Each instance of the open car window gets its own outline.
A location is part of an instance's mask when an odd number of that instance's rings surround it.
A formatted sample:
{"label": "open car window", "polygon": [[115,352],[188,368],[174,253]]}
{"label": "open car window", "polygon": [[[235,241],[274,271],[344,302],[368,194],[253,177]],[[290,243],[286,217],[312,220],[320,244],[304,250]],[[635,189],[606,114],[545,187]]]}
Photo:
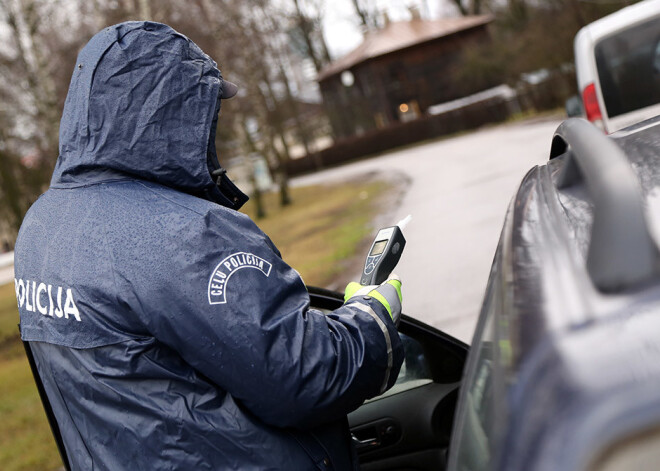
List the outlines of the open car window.
{"label": "open car window", "polygon": [[431,372],[422,344],[410,336],[400,333],[400,336],[404,346],[405,355],[404,361],[394,386],[383,394],[367,401],[368,402],[374,401],[418,387],[434,382]]}
{"label": "open car window", "polygon": [[[350,432],[363,470],[376,471],[390,471],[394,469],[414,469],[418,471],[442,471],[446,469],[446,459],[462,373],[469,347],[462,342],[426,324],[403,314],[398,330],[405,349],[404,361],[395,385],[388,391],[367,401],[348,416]],[[308,286],[312,307],[325,311],[336,309],[343,303],[342,297],[337,293]]]}

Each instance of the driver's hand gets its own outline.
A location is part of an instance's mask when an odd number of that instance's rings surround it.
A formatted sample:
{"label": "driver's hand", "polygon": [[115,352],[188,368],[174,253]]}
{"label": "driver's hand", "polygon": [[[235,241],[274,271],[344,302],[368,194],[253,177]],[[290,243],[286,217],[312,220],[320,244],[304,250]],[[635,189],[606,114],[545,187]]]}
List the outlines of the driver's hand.
{"label": "driver's hand", "polygon": [[351,282],[346,286],[344,299],[347,303],[350,299],[361,296],[369,296],[375,299],[384,306],[397,327],[400,319],[402,305],[401,281],[397,275],[391,274],[389,278],[380,285],[372,285],[364,286],[356,282]]}

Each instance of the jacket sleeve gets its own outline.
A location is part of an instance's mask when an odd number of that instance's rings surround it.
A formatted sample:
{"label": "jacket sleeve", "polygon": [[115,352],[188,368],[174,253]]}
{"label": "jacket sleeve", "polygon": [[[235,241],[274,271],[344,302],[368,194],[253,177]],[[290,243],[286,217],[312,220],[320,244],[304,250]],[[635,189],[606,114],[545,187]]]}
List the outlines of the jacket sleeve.
{"label": "jacket sleeve", "polygon": [[147,289],[132,287],[133,304],[139,305],[143,321],[154,337],[179,353],[185,361],[230,394],[263,421],[274,426],[306,428],[334,420],[357,408],[365,399],[380,394],[395,383],[403,357],[403,349],[395,327],[383,306],[372,298],[353,301],[326,315],[309,307],[309,296],[301,277],[282,260],[272,243],[246,216],[225,213],[221,219],[216,213],[206,217],[202,227],[181,236],[181,242],[165,241],[160,260],[151,262],[158,267],[143,282]]}

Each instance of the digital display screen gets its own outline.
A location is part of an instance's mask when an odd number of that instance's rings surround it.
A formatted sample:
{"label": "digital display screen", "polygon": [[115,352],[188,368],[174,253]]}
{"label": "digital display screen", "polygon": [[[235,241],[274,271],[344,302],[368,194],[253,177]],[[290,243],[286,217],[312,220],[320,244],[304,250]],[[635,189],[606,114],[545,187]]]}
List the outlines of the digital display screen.
{"label": "digital display screen", "polygon": [[369,255],[372,256],[378,255],[382,254],[387,244],[388,240],[385,240],[381,241],[377,241],[373,246],[371,251]]}

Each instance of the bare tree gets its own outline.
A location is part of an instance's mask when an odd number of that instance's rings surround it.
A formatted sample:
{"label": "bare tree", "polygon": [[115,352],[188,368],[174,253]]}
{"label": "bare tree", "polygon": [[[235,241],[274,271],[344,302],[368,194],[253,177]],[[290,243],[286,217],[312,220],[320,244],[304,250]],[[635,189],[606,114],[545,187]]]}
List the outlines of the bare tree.
{"label": "bare tree", "polygon": [[260,132],[259,142],[255,144],[259,152],[269,158],[271,168],[275,173],[280,186],[280,203],[285,205],[290,203],[286,165],[291,156],[285,123],[289,119],[293,119],[296,132],[305,149],[309,149],[309,136],[304,125],[301,121],[297,103],[286,71],[289,67],[288,60],[285,27],[282,22],[287,19],[281,12],[267,1],[255,2],[247,7],[228,0],[220,0],[216,2],[197,0],[205,3],[206,12],[210,17],[215,6],[222,6],[214,11],[232,20],[221,30],[216,30],[216,37],[219,42],[230,43],[232,46],[226,55],[220,54],[231,71],[238,76],[247,93],[239,100],[230,102],[227,107],[240,115],[250,115],[258,121]]}
{"label": "bare tree", "polygon": [[292,0],[294,10],[290,16],[295,28],[295,32],[299,34],[305,46],[304,51],[306,56],[311,59],[317,72],[319,72],[323,67],[331,62],[330,54],[324,37],[322,20],[324,15],[324,4],[322,0]]}
{"label": "bare tree", "polygon": [[[0,151],[2,162],[0,169],[0,217],[18,227],[26,209],[47,186],[58,154],[59,120],[78,52],[94,33],[106,26],[127,20],[150,19],[167,23],[193,39],[204,50],[219,61],[221,70],[244,89],[239,99],[224,103],[217,140],[222,154],[235,154],[251,146],[266,157],[279,182],[282,205],[290,202],[286,169],[291,156],[293,140],[299,142],[307,153],[311,152],[312,130],[300,114],[299,88],[291,73],[293,64],[303,59],[293,53],[290,34],[292,28],[300,32],[307,54],[318,71],[331,60],[321,27],[324,0],[293,0],[289,3],[254,0],[248,4],[229,0],[190,0],[184,3],[176,0],[118,0],[111,2],[100,0],[0,0],[0,25],[6,38],[0,49]],[[247,119],[258,122],[258,135],[248,136],[242,130]]]}
{"label": "bare tree", "polygon": [[[364,31],[378,28],[378,13],[375,2],[372,0],[352,0],[352,2],[355,12]],[[459,1],[461,0],[454,0]]]}
{"label": "bare tree", "polygon": [[0,13],[11,34],[11,45],[13,49],[6,61],[5,73],[8,79],[11,75],[18,81],[5,81],[4,86],[15,94],[22,96],[20,111],[30,116],[35,124],[34,137],[40,151],[49,151],[57,140],[58,106],[55,87],[48,61],[48,46],[44,40],[44,24],[47,16],[52,13],[55,3],[49,4],[35,0],[18,1],[0,0]]}
{"label": "bare tree", "polygon": [[20,164],[17,157],[11,154],[4,148],[0,148],[0,219],[6,222],[11,229],[10,237],[15,237],[24,213],[26,209],[23,196],[18,182],[20,181],[18,173],[20,170]]}
{"label": "bare tree", "polygon": [[87,7],[83,2],[55,0],[0,0],[0,26],[6,34],[6,39],[0,48],[0,94],[4,106],[0,108],[0,120],[2,124],[2,133],[0,137],[0,150],[3,162],[0,170],[2,183],[2,199],[10,211],[11,225],[16,228],[20,225],[23,213],[47,186],[58,152],[59,120],[78,49],[86,40],[89,30],[89,23],[84,15]]}
{"label": "bare tree", "polygon": [[[490,10],[490,0],[452,0],[454,5],[456,6],[459,11],[461,15],[465,16],[470,15],[479,15],[484,13]],[[523,0],[516,0],[519,1],[525,1]]]}

